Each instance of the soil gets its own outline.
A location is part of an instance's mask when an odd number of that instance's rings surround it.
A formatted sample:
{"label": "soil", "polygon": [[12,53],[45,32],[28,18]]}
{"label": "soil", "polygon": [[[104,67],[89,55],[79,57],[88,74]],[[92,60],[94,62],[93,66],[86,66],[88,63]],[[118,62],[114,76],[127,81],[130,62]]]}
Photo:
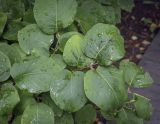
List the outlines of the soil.
{"label": "soil", "polygon": [[[146,50],[151,43],[153,38],[160,28],[160,0],[149,0],[153,3],[145,3],[141,1],[146,1],[144,0],[135,0],[135,6],[132,11],[131,13],[123,11],[122,12],[122,22],[118,26],[125,40],[125,44],[126,54],[125,58],[129,58],[130,60],[135,62],[138,64]],[[151,31],[152,30],[154,31]]]}

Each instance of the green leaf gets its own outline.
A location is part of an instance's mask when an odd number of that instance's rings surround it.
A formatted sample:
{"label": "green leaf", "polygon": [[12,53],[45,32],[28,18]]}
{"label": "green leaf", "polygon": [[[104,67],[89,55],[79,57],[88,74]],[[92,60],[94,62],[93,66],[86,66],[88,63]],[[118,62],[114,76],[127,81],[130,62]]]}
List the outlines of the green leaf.
{"label": "green leaf", "polygon": [[7,26],[6,30],[3,35],[3,38],[10,41],[17,41],[18,40],[17,35],[18,35],[18,31],[24,27],[26,25],[24,23],[19,20],[14,20],[10,22],[9,22]]}
{"label": "green leaf", "polygon": [[78,26],[75,21],[74,23],[73,21],[73,23],[63,30],[67,32],[67,33],[70,32],[79,32],[78,29],[79,31]]}
{"label": "green leaf", "polygon": [[120,109],[122,110],[118,113],[117,119],[116,117],[117,124],[144,124],[143,121],[143,119],[137,117],[135,113],[131,110],[124,109]]}
{"label": "green leaf", "polygon": [[51,56],[53,63],[55,67],[55,70],[61,70],[65,68],[66,66],[65,62],[63,60],[63,56],[59,54],[52,54]]}
{"label": "green leaf", "polygon": [[0,116],[0,124],[7,124],[8,122],[8,117],[6,116]]}
{"label": "green leaf", "polygon": [[7,21],[7,15],[5,13],[1,12],[0,13],[0,37],[1,35],[2,34]]}
{"label": "green leaf", "polygon": [[122,22],[121,21],[121,9],[119,5],[118,6],[118,1],[116,0],[106,0],[108,1],[104,0],[97,0],[97,2],[100,2],[106,9],[107,16],[105,16],[109,19],[110,17],[110,21],[114,21],[110,24],[114,24]]}
{"label": "green leaf", "polygon": [[72,115],[67,113],[64,113],[62,117],[55,117],[55,124],[74,124],[74,121]]}
{"label": "green leaf", "polygon": [[101,3],[102,5],[107,6],[107,5],[118,6],[117,4],[117,0],[96,0],[96,1]]}
{"label": "green leaf", "polygon": [[11,114],[13,109],[20,100],[18,93],[15,87],[10,83],[6,83],[2,85],[1,84],[0,93],[0,116],[7,115]]}
{"label": "green leaf", "polygon": [[[108,24],[114,24],[114,25],[119,22],[117,17],[116,16],[117,12],[116,14],[116,8],[112,6],[105,6],[105,9],[104,10],[106,11],[106,15],[105,19],[107,20],[103,21]],[[117,8],[118,8],[118,7],[117,6]],[[120,11],[121,13],[121,10]]]}
{"label": "green leaf", "polygon": [[114,24],[116,23],[116,20],[114,8],[110,6],[104,7],[99,3],[93,0],[87,0],[81,3],[83,4],[79,7],[78,8],[76,19],[79,22],[81,29],[84,33],[88,31],[91,27],[97,23],[101,23]]}
{"label": "green leaf", "polygon": [[38,25],[45,33],[52,34],[56,32],[60,29],[64,28],[68,26],[74,21],[74,17],[76,13],[77,4],[76,0],[67,0],[67,3],[66,0],[37,0],[35,1],[34,10],[34,16],[36,21]]}
{"label": "green leaf", "polygon": [[25,6],[26,11],[27,10],[33,8],[35,1],[36,0],[22,0]]}
{"label": "green leaf", "polygon": [[122,61],[121,61],[120,65],[120,69],[123,70],[124,74],[124,77],[127,84],[132,87],[138,88],[142,88],[151,86],[153,83],[153,81],[151,77],[148,72],[144,72],[142,68],[138,67],[135,63],[131,62],[127,61],[129,60],[124,60]]}
{"label": "green leaf", "polygon": [[104,0],[95,0],[98,2],[104,5],[111,5],[113,3],[111,2],[115,0],[106,0],[108,1]]}
{"label": "green leaf", "polygon": [[76,18],[77,21],[79,22],[81,29],[84,33],[88,31],[93,25],[99,22],[103,22],[104,21],[104,17],[106,13],[105,14],[105,9],[101,6],[102,5],[92,0],[88,0],[83,2],[82,1],[82,5],[78,7]]}
{"label": "green leaf", "polygon": [[7,13],[9,19],[15,19],[19,18],[24,14],[25,8],[23,2],[20,0],[13,0],[15,1],[11,0],[0,0],[0,10]]}
{"label": "green leaf", "polygon": [[[33,55],[28,55],[23,51],[18,43],[14,43],[10,45],[12,46],[12,47],[17,50],[20,55],[21,59],[21,61],[28,61],[36,58],[37,57],[34,53]],[[43,55],[42,54],[42,56],[43,56]]]}
{"label": "green leaf", "polygon": [[34,99],[32,94],[26,93],[23,92],[25,91],[21,91],[20,93],[19,91],[20,97],[20,101],[17,105],[14,110],[14,112],[17,116],[18,115],[24,114],[23,113],[25,109],[28,105],[32,105],[32,104],[36,103],[35,99]]}
{"label": "green leaf", "polygon": [[134,100],[135,100],[134,104],[136,111],[137,116],[146,120],[150,120],[150,118],[152,114],[153,108],[151,104],[149,99],[145,97],[138,94],[134,94]]}
{"label": "green leaf", "polygon": [[21,124],[21,119],[22,115],[17,116],[13,121],[12,124]]}
{"label": "green leaf", "polygon": [[102,110],[101,109],[101,114],[103,117],[104,118],[107,120],[114,120],[115,118],[116,113],[114,112],[106,112]]}
{"label": "green leaf", "polygon": [[117,2],[120,7],[124,10],[129,11],[127,12],[131,12],[133,8],[135,5],[134,4],[134,0],[118,0]]}
{"label": "green leaf", "polygon": [[2,52],[9,57],[11,64],[13,64],[21,61],[21,57],[18,51],[16,50],[18,49],[16,49],[12,46],[5,43],[0,43],[0,51]]}
{"label": "green leaf", "polygon": [[25,110],[22,116],[21,123],[22,124],[54,124],[54,114],[51,108],[46,105],[42,103],[36,103],[38,104],[29,105]]}
{"label": "green leaf", "polygon": [[115,67],[109,67],[107,68],[103,67],[99,67],[95,70],[89,70],[86,74],[84,80],[84,87],[86,95],[90,101],[91,101],[104,111],[109,112],[111,112],[122,107],[124,103],[127,99],[127,92],[125,86],[125,84],[123,78],[123,73]]}
{"label": "green leaf", "polygon": [[51,97],[54,101],[57,106],[64,110],[69,112],[73,112],[77,111],[83,107],[87,100],[85,96],[83,85],[83,80],[84,74],[81,72],[74,72],[72,73],[68,71],[63,71],[63,73],[64,77],[53,82],[50,89],[50,93]]}
{"label": "green leaf", "polygon": [[115,6],[114,9],[115,15],[115,19],[116,23],[121,23],[121,8],[117,6]]}
{"label": "green leaf", "polygon": [[96,110],[94,109],[92,105],[88,104],[89,105],[84,106],[82,109],[75,113],[75,120],[76,124],[93,124],[96,119]]}
{"label": "green leaf", "polygon": [[5,81],[9,78],[10,74],[10,72],[11,64],[9,59],[5,54],[0,51],[0,82]]}
{"label": "green leaf", "polygon": [[114,61],[116,61],[120,59],[124,56],[125,52],[124,47],[124,40],[120,34],[119,30],[115,26],[106,24],[99,23],[99,24],[94,25],[87,33],[85,36],[84,41],[85,48],[84,51],[85,55],[96,60],[102,65],[109,65]]}
{"label": "green leaf", "polygon": [[77,32],[69,32],[62,34],[58,40],[59,45],[59,49],[62,53],[64,50],[64,48],[66,43],[69,39],[70,37],[71,39],[71,35],[72,36],[80,33]]}
{"label": "green leaf", "polygon": [[35,21],[33,11],[32,9],[27,9],[29,10],[25,11],[23,18],[23,21],[27,23],[31,23],[29,24],[35,23]]}
{"label": "green leaf", "polygon": [[[17,86],[21,89],[25,89],[27,90],[31,93],[38,93],[45,92],[49,91],[51,82],[53,82],[55,77],[57,77],[56,73],[57,73],[63,69],[62,67],[59,71],[57,68],[57,64],[56,66],[52,58],[49,58],[44,56],[42,57],[36,58],[31,60],[15,64],[13,66],[11,69],[11,75],[15,81]],[[59,76],[61,76],[60,74]]]}
{"label": "green leaf", "polygon": [[27,54],[31,54],[33,53],[37,55],[48,55],[49,57],[49,48],[51,44],[53,37],[54,36],[45,34],[42,32],[40,30],[37,26],[36,24],[30,24],[32,25],[28,25],[24,28],[18,32],[18,39],[20,46],[25,53]]}
{"label": "green leaf", "polygon": [[27,55],[25,53],[20,47],[18,43],[14,43],[10,45],[15,49],[17,49],[15,50],[19,53],[21,60],[24,60],[25,59]]}
{"label": "green leaf", "polygon": [[51,107],[54,112],[55,117],[61,117],[63,115],[63,111],[57,106],[51,98],[49,93],[44,93],[46,94],[42,94],[42,102],[49,106],[50,107]]}
{"label": "green leaf", "polygon": [[82,67],[90,65],[92,62],[93,64],[93,61],[85,56],[82,51],[83,49],[83,41],[82,41],[84,37],[83,36],[79,34],[76,34],[72,36],[67,42],[64,49],[63,56],[64,60],[67,64],[71,66],[75,66]]}

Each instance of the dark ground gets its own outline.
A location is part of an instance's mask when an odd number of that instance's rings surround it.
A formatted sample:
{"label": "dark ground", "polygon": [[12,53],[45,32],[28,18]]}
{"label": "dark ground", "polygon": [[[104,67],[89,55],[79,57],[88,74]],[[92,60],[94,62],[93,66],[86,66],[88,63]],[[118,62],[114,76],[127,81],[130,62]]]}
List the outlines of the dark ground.
{"label": "dark ground", "polygon": [[[123,10],[122,15],[122,21],[120,25],[119,26],[120,31],[121,29],[121,34],[122,34],[125,40],[125,47],[127,52],[126,53],[126,57],[135,62],[138,64],[138,63],[142,57],[145,51],[151,43],[155,35],[160,27],[160,0],[151,0],[155,2],[151,3],[145,4],[141,1],[143,0],[135,0],[135,7],[131,13],[125,12]],[[154,31],[151,31],[152,30]]]}

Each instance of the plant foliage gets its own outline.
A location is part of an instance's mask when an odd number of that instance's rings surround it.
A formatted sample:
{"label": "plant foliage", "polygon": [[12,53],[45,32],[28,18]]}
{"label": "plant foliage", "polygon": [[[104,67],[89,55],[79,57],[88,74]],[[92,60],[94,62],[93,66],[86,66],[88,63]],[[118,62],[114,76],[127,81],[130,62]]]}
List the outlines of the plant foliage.
{"label": "plant foliage", "polygon": [[119,124],[143,124],[145,120],[149,120],[152,112],[152,106],[149,99],[136,93],[128,92],[128,89],[135,88],[142,88],[150,86],[153,82],[149,74],[132,62],[128,60],[123,60],[125,53],[124,44],[124,40],[120,33],[119,29],[115,25],[121,21],[121,10],[131,11],[134,6],[133,0],[46,0],[0,0],[0,124],[6,124],[11,121],[14,124],[93,124],[97,116],[97,112],[101,114],[104,118],[113,120]]}

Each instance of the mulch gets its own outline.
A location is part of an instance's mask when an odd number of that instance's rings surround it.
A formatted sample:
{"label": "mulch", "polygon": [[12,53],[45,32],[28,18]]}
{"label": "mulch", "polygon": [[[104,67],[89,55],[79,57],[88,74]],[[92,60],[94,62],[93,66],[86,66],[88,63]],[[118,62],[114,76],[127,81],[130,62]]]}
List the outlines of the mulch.
{"label": "mulch", "polygon": [[153,2],[154,3],[147,3],[141,2],[145,0],[135,0],[135,6],[133,9],[131,13],[123,11],[122,14],[122,22],[118,26],[125,40],[125,44],[126,54],[125,58],[129,58],[132,61],[137,63],[138,64],[146,50],[151,43],[154,37],[158,31],[160,27],[157,26],[153,32],[150,29],[159,24],[160,24],[160,0],[149,0]]}

